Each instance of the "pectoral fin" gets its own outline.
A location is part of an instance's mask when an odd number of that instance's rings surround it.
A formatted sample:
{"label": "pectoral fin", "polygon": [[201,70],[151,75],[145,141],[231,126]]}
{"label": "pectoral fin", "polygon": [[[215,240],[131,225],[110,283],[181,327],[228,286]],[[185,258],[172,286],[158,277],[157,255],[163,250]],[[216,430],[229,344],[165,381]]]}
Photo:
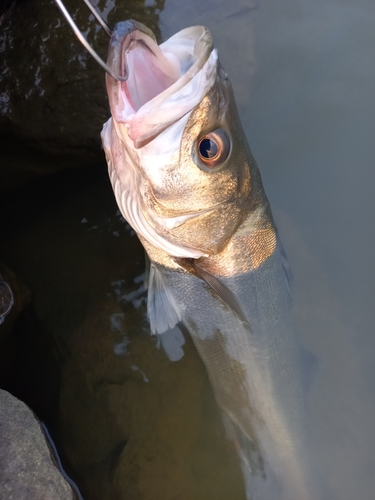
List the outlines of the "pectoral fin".
{"label": "pectoral fin", "polygon": [[162,272],[157,265],[151,262],[150,266],[149,275],[148,303],[147,307],[148,316],[150,323],[152,334],[161,334],[174,327],[181,319],[181,314],[172,293]]}
{"label": "pectoral fin", "polygon": [[241,320],[250,326],[249,322],[240,305],[237,299],[230,289],[226,287],[222,281],[216,276],[212,274],[200,266],[195,259],[174,259],[179,265],[189,272],[190,272],[205,281],[206,283],[221,299],[239,318]]}

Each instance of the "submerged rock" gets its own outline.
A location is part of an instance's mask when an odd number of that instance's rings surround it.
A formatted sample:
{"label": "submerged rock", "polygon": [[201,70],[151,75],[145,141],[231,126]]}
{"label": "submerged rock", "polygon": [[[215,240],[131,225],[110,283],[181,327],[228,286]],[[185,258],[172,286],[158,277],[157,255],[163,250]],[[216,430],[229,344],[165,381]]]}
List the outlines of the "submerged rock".
{"label": "submerged rock", "polygon": [[40,425],[33,413],[26,405],[5,391],[0,389],[0,499],[19,500],[23,499],[34,500],[74,500],[75,496],[69,484],[63,477],[54,463],[50,449],[47,443]]}
{"label": "submerged rock", "polygon": [[185,338],[184,355],[178,362],[171,362],[157,344],[157,339],[150,335],[143,305],[134,311],[131,304],[124,307],[112,297],[93,309],[71,339],[68,347],[71,353],[64,366],[60,400],[58,434],[66,455],[77,474],[84,497],[93,500],[129,499],[136,500],[198,500],[244,500],[243,482],[238,460],[231,442],[226,439],[219,412],[216,407],[205,370],[189,337]]}

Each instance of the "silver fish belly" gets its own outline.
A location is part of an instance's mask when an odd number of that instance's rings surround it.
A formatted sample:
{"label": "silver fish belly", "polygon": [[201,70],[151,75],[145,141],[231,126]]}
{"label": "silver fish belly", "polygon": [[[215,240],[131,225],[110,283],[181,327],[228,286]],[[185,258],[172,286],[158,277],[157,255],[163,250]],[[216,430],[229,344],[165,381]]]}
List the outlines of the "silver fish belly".
{"label": "silver fish belly", "polygon": [[238,448],[245,477],[248,498],[256,500],[310,500],[318,498],[314,491],[312,466],[309,462],[306,437],[304,398],[297,340],[290,319],[290,294],[286,261],[273,221],[258,169],[250,151],[239,120],[229,79],[220,65],[209,31],[201,26],[185,29],[158,47],[151,32],[139,23],[129,21],[116,26],[111,40],[107,64],[115,73],[129,76],[125,83],[107,75],[107,87],[112,117],[103,127],[102,138],[114,193],[121,212],[137,233],[151,260],[148,307],[152,332],[160,334],[180,323],[187,328],[206,367],[218,404],[222,411],[229,431]]}

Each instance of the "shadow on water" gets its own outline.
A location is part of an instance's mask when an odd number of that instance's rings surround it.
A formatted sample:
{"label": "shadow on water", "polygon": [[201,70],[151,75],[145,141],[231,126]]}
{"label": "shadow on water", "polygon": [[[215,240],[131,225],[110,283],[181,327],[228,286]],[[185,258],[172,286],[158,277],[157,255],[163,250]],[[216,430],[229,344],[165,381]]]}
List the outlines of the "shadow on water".
{"label": "shadow on water", "polygon": [[7,207],[7,217],[2,216],[1,257],[25,282],[32,292],[32,304],[19,320],[13,337],[15,358],[12,369],[3,377],[2,386],[29,404],[50,429],[69,471],[80,486],[85,499],[127,498],[138,499],[229,499],[244,499],[241,473],[235,451],[225,437],[220,415],[213,398],[204,368],[189,338],[184,338],[183,357],[174,362],[169,359],[157,338],[150,335],[146,312],[144,279],[144,252],[135,234],[119,214],[104,165],[95,168],[62,173],[52,178],[42,178],[3,198],[1,203]]}
{"label": "shadow on water", "polygon": [[[17,2],[12,12],[1,25],[0,40],[2,92],[0,96],[1,165],[0,188],[0,257],[20,278],[31,292],[32,301],[23,312],[3,347],[9,358],[0,371],[0,385],[27,403],[49,427],[68,471],[77,482],[86,499],[154,499],[244,499],[243,482],[236,453],[225,436],[220,416],[203,366],[190,339],[179,334],[161,341],[151,336],[146,315],[144,277],[144,251],[134,233],[118,212],[99,145],[99,133],[109,114],[102,71],[75,39],[53,2],[39,0],[35,2]],[[159,19],[165,0],[121,2],[107,1],[93,2],[109,25],[133,17],[149,26],[160,40]],[[66,0],[67,7],[98,52],[105,55],[108,41],[84,7],[77,9],[74,2]],[[79,165],[89,167],[55,173],[64,168]],[[54,176],[38,177],[42,173],[54,173]]]}

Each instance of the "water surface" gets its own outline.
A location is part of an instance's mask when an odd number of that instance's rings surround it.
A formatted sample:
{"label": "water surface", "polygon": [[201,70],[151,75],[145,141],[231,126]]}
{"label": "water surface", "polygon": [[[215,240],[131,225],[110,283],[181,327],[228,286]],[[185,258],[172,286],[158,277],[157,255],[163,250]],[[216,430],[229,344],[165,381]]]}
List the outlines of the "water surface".
{"label": "water surface", "polygon": [[[375,5],[369,0],[349,1],[267,0],[260,3],[242,0],[232,3],[215,0],[197,1],[167,0],[160,14],[160,29],[164,39],[186,26],[203,23],[211,30],[223,64],[233,83],[243,124],[253,152],[256,157],[294,275],[294,314],[299,334],[318,361],[309,396],[309,425],[315,444],[313,451],[323,468],[334,500],[374,499],[375,435],[375,335],[374,303],[375,293],[375,271],[373,262],[375,198],[374,194],[375,122]],[[44,198],[33,192],[21,192],[22,204],[13,199],[11,223],[0,256],[21,273],[32,290],[36,315],[53,334],[60,355],[64,381],[60,398],[60,438],[65,441],[66,453],[93,499],[96,487],[102,496],[124,491],[141,500],[155,497],[155,489],[169,498],[203,500],[244,498],[236,455],[225,438],[203,367],[187,338],[183,347],[184,357],[172,362],[149,334],[142,289],[143,251],[129,228],[118,215],[108,181],[101,174],[89,173],[78,180],[72,175],[56,187],[47,182],[40,190],[49,192]],[[20,206],[26,215],[24,221],[15,213]]]}

